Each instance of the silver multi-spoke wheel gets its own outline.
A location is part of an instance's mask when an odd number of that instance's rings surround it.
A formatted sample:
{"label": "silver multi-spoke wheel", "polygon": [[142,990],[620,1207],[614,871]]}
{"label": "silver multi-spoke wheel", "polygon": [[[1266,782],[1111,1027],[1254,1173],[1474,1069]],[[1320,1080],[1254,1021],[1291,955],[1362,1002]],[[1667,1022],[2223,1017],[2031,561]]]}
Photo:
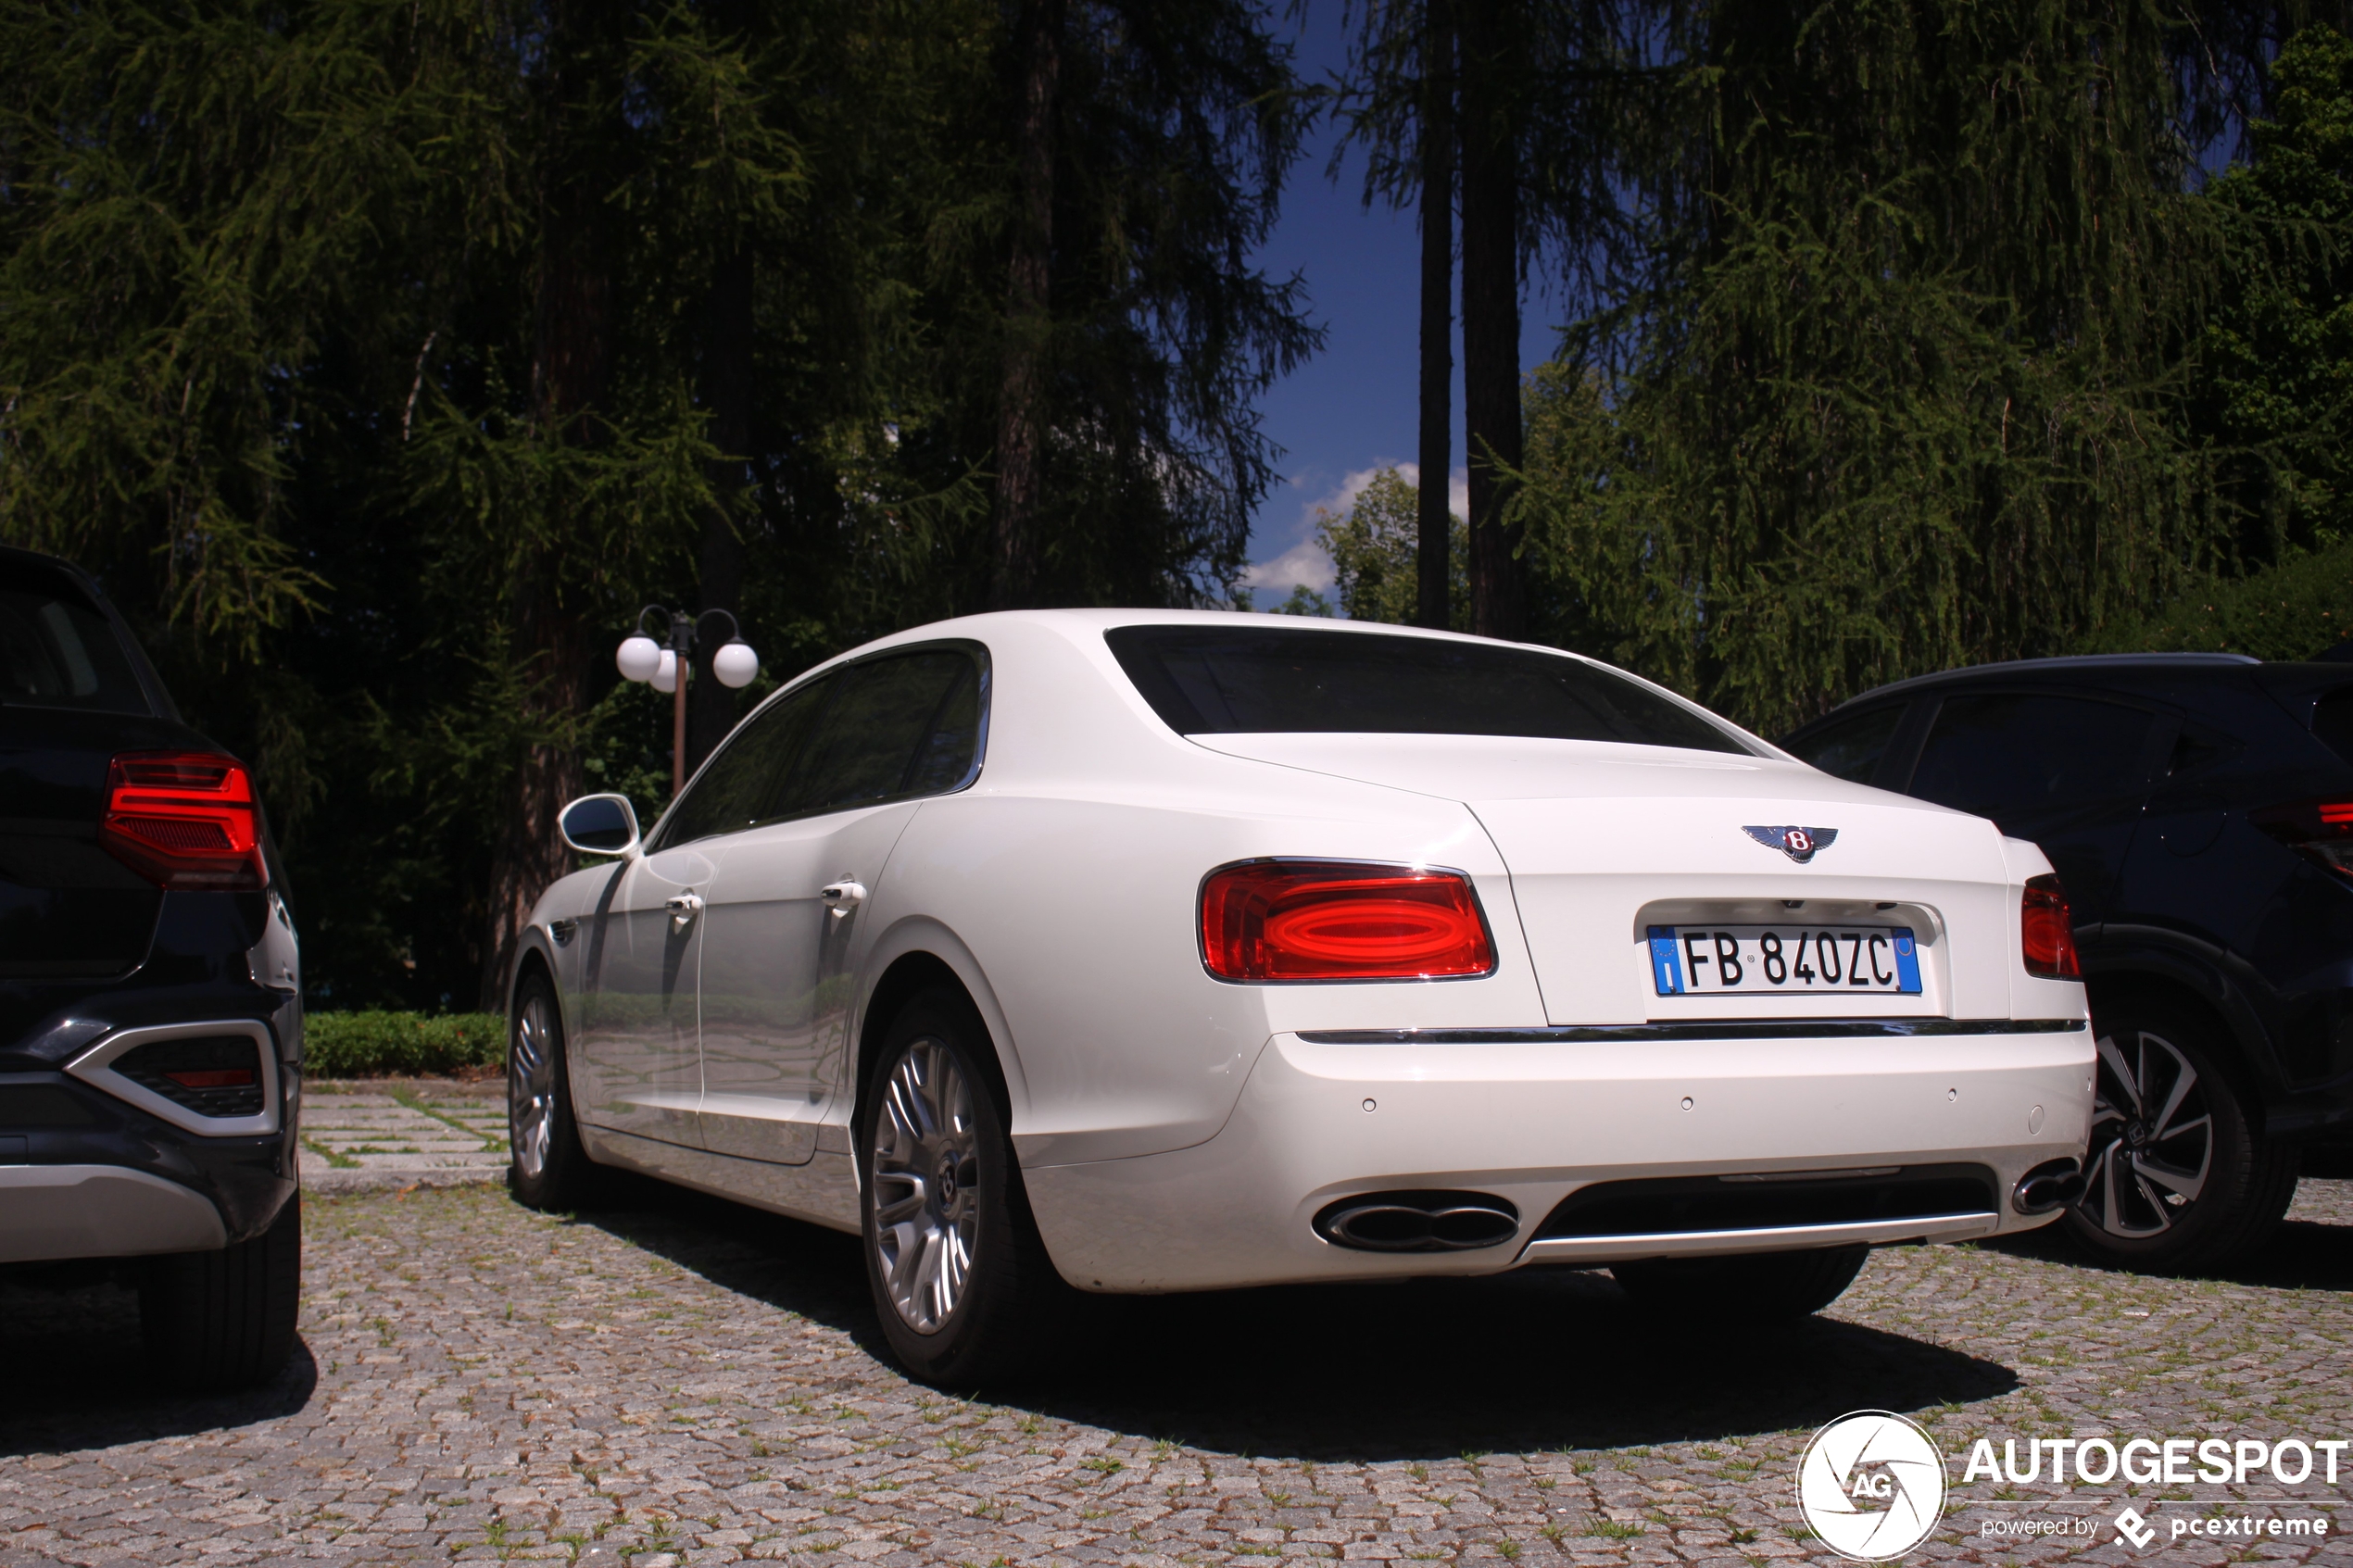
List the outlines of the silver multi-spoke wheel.
{"label": "silver multi-spoke wheel", "polygon": [[2143,1029],[2121,1029],[2098,1040],[2098,1085],[2091,1131],[2089,1181],[2078,1211],[2108,1236],[2134,1239],[2161,1236],[2183,1221],[2206,1187],[2216,1154],[2214,1120],[2207,1088],[2188,1056],[2164,1037]]}
{"label": "silver multi-spoke wheel", "polygon": [[954,1313],[971,1277],[981,1223],[979,1148],[971,1087],[950,1047],[935,1037],[910,1041],[887,1073],[872,1127],[873,1244],[881,1279],[900,1319],[918,1334],[936,1335]]}
{"label": "silver multi-spoke wheel", "polygon": [[542,989],[527,994],[515,1018],[509,1071],[510,1150],[516,1172],[526,1179],[536,1179],[546,1173],[549,1156],[555,1104],[555,1042],[549,998]]}

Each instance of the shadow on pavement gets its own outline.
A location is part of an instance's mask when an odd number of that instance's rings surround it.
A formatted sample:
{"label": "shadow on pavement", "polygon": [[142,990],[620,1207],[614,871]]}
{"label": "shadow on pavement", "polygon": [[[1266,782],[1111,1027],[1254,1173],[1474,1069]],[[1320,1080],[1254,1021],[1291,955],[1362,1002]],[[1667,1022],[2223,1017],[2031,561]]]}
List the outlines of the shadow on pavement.
{"label": "shadow on pavement", "polygon": [[[2258,1252],[2227,1266],[2193,1272],[2193,1276],[2271,1288],[2353,1291],[2353,1225],[2290,1219],[2281,1223]],[[2058,1223],[2032,1232],[1979,1245],[1992,1250],[2067,1265],[2115,1273],[2135,1272],[2095,1258],[2073,1241]],[[2327,1146],[2307,1150],[2301,1173],[2307,1178],[2339,1179],[2353,1173],[2353,1149]]]}
{"label": "shadow on pavement", "polygon": [[135,1292],[108,1284],[61,1289],[0,1284],[0,1368],[6,1368],[6,1396],[0,1399],[0,1459],[83,1449],[241,1426],[294,1413],[308,1404],[318,1372],[307,1348],[298,1341],[290,1362],[268,1386],[227,1395],[192,1396],[161,1391],[143,1355]]}
{"label": "shadow on pavement", "polygon": [[[2009,1368],[1941,1347],[1825,1317],[1762,1332],[1740,1332],[1735,1303],[1724,1327],[1676,1328],[1642,1318],[1604,1274],[1545,1269],[1483,1280],[1433,1280],[1395,1285],[1285,1287],[1162,1298],[1088,1298],[1045,1374],[1016,1386],[979,1391],[983,1399],[1214,1451],[1349,1461],[1648,1444],[1815,1426],[1858,1407],[1906,1411],[1995,1397],[2019,1386]],[[614,1206],[578,1217],[723,1286],[848,1332],[870,1356],[889,1359],[873,1316],[856,1239],[648,1182],[614,1193]]]}

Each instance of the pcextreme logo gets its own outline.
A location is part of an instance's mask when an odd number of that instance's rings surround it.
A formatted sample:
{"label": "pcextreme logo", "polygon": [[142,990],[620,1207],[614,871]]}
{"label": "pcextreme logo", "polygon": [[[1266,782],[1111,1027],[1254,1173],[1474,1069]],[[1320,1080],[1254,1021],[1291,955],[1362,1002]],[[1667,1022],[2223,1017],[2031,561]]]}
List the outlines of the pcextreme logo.
{"label": "pcextreme logo", "polygon": [[1882,1411],[1861,1411],[1843,1415],[1822,1427],[1808,1444],[1800,1464],[1797,1487],[1800,1511],[1821,1540],[1841,1556],[1862,1563],[1897,1559],[1923,1541],[1941,1521],[1945,1497],[1945,1468],[1941,1453],[1919,1425],[1898,1414]]}

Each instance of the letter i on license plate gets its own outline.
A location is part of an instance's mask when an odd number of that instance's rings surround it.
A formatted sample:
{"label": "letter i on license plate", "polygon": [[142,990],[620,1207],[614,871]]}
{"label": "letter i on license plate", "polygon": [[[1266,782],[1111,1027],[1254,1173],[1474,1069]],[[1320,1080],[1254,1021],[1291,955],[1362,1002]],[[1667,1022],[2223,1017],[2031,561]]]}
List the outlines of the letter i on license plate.
{"label": "letter i on license plate", "polygon": [[1913,930],[1905,927],[1721,926],[1649,926],[1648,942],[1656,995],[1680,995],[1815,993],[1917,995],[1922,990]]}

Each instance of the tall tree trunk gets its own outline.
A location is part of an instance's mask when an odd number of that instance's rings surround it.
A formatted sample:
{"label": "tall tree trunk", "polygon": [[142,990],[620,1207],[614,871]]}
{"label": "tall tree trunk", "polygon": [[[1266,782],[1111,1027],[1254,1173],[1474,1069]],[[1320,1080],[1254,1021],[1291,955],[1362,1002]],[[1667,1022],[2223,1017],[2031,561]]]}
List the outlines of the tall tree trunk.
{"label": "tall tree trunk", "polygon": [[1455,137],[1453,109],[1454,39],[1453,0],[1426,0],[1423,99],[1420,119],[1422,136],[1419,461],[1416,624],[1447,630],[1451,620],[1451,549],[1452,315]]}
{"label": "tall tree trunk", "polygon": [[[718,608],[740,615],[746,548],[739,533],[751,427],[753,257],[749,247],[740,246],[718,261],[705,303],[700,371],[702,402],[709,415],[708,436],[723,456],[711,462],[707,476],[718,503],[705,515],[699,544],[698,611]],[[721,641],[711,638],[698,646],[690,691],[687,770],[690,773],[725,736],[736,718],[736,693],[717,682],[711,666]]]}
{"label": "tall tree trunk", "polygon": [[[602,195],[582,146],[596,52],[591,37],[604,7],[552,5],[545,86],[550,126],[544,186],[533,383],[537,437],[544,442],[594,443],[600,434],[592,412],[604,397],[610,368],[611,292],[601,225]],[[561,808],[584,790],[580,757],[570,746],[542,742],[528,746],[519,760],[492,858],[481,1000],[486,1010],[501,1010],[521,929],[540,892],[569,869],[569,853],[557,830]],[[535,729],[573,720],[586,711],[590,636],[578,593],[567,593],[553,517],[516,521],[536,534],[522,553],[513,587],[512,638],[509,652],[524,679],[524,718]]]}
{"label": "tall tree trunk", "polygon": [[1051,284],[1056,103],[1065,0],[1026,0],[1020,21],[1021,86],[1015,140],[1018,182],[1010,256],[1008,301],[1001,377],[994,561],[989,593],[990,608],[1020,608],[1032,602],[1037,593],[1037,510],[1041,489],[1044,432],[1043,375],[1051,327]]}
{"label": "tall tree trunk", "polygon": [[1516,106],[1510,85],[1511,0],[1465,0],[1462,12],[1463,307],[1466,440],[1469,474],[1469,558],[1473,630],[1482,635],[1520,639],[1527,632],[1526,566],[1517,557],[1522,527],[1503,523],[1510,488],[1501,470],[1521,467],[1523,452],[1518,354],[1518,142]]}

